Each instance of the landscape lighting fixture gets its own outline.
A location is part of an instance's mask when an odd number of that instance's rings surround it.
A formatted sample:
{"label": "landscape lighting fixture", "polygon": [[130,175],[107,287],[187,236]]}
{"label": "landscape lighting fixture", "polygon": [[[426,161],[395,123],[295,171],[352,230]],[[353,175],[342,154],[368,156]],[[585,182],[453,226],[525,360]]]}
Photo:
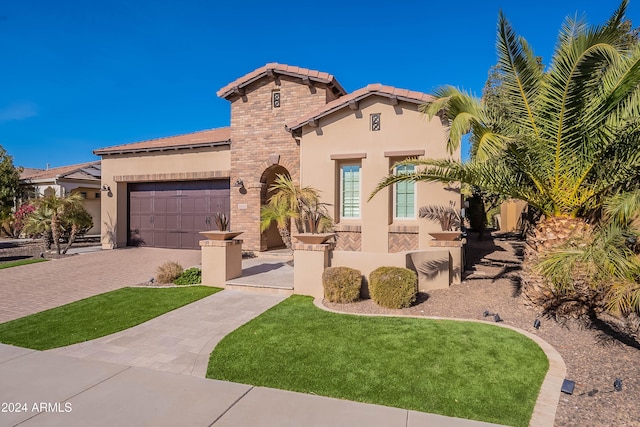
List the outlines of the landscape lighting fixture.
{"label": "landscape lighting fixture", "polygon": [[540,328],[541,324],[540,320],[539,319],[535,319],[533,325],[533,326],[537,331]]}
{"label": "landscape lighting fixture", "polygon": [[491,313],[487,310],[486,309],[483,313],[483,317],[487,317],[491,315]]}
{"label": "landscape lighting fixture", "polygon": [[561,392],[571,395],[572,395],[575,387],[575,382],[571,380],[565,379],[564,380],[561,388]]}
{"label": "landscape lighting fixture", "polygon": [[618,392],[622,390],[622,379],[618,378],[616,378],[613,385],[614,385],[614,389],[617,393]]}
{"label": "landscape lighting fixture", "polygon": [[503,319],[500,317],[498,313],[497,312],[494,316],[494,320],[497,324],[497,322],[502,322]]}

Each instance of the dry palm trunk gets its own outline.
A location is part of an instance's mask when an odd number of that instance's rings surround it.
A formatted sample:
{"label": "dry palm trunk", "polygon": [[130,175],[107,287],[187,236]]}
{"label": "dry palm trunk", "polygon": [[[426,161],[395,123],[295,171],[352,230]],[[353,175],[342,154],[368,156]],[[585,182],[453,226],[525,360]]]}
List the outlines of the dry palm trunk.
{"label": "dry palm trunk", "polygon": [[287,227],[277,227],[278,230],[282,240],[285,245],[287,249],[291,250],[292,248],[291,235]]}
{"label": "dry palm trunk", "polygon": [[61,227],[60,220],[57,214],[54,213],[51,218],[51,230],[53,241],[56,247],[57,253],[59,256],[61,253],[60,239],[61,235]]}
{"label": "dry palm trunk", "polygon": [[554,289],[553,285],[547,281],[539,274],[535,272],[534,266],[547,252],[557,248],[574,238],[584,237],[590,233],[592,227],[581,218],[574,218],[563,216],[553,216],[542,219],[528,234],[522,270],[522,296],[526,304],[542,308],[546,311],[552,310],[566,312],[584,311],[580,306],[586,307],[590,305],[589,298],[594,297],[589,290],[589,284],[576,277],[574,284],[576,291],[568,293],[561,293]]}
{"label": "dry palm trunk", "polygon": [[78,226],[75,222],[74,224],[73,222],[68,241],[63,251],[62,250],[62,254],[66,254],[67,252],[75,241],[78,231]]}

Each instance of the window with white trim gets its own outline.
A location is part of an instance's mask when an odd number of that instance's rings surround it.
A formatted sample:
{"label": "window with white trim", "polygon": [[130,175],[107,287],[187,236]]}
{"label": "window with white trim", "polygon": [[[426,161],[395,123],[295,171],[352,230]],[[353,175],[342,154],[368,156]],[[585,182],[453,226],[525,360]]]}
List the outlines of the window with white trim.
{"label": "window with white trim", "polygon": [[[415,181],[402,181],[396,183],[394,189],[394,218],[399,219],[413,219],[416,217],[415,212],[416,200]],[[415,172],[415,165],[399,165],[394,168],[394,172],[396,175],[411,174]]]}
{"label": "window with white trim", "polygon": [[360,172],[361,168],[360,164],[345,164],[340,166],[340,214],[342,218],[360,218]]}

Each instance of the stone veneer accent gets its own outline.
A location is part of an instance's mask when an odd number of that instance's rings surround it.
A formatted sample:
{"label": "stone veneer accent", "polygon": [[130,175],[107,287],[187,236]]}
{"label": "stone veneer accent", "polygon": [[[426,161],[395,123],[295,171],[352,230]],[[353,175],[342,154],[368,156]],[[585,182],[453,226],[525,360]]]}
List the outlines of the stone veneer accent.
{"label": "stone veneer accent", "polygon": [[[299,79],[277,74],[275,78],[265,77],[254,82],[245,87],[244,96],[230,96],[231,106],[231,164],[230,179],[232,186],[230,196],[231,229],[246,230],[243,236],[244,249],[258,251],[267,249],[266,240],[259,231],[260,209],[264,196],[264,170],[278,165],[285,168],[295,182],[299,182],[300,156],[299,142],[285,128],[285,123],[295,120],[305,113],[321,107],[326,104],[328,97],[325,85],[307,86]],[[275,89],[280,91],[281,101],[279,108],[272,108],[272,93]],[[243,179],[245,189],[234,188],[233,183],[238,179]]]}
{"label": "stone veneer accent", "polygon": [[388,253],[394,253],[419,249],[419,227],[416,225],[390,225],[388,233]]}

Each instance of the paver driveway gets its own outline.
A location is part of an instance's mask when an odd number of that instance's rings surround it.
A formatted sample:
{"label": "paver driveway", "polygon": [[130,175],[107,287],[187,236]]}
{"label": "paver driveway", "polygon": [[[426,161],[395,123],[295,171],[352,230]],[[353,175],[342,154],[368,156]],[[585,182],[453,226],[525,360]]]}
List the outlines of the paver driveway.
{"label": "paver driveway", "polygon": [[4,322],[116,289],[145,282],[153,276],[157,267],[165,261],[176,261],[186,268],[201,264],[201,254],[200,250],[177,250],[141,247],[95,252],[51,261],[0,270],[0,322]]}

